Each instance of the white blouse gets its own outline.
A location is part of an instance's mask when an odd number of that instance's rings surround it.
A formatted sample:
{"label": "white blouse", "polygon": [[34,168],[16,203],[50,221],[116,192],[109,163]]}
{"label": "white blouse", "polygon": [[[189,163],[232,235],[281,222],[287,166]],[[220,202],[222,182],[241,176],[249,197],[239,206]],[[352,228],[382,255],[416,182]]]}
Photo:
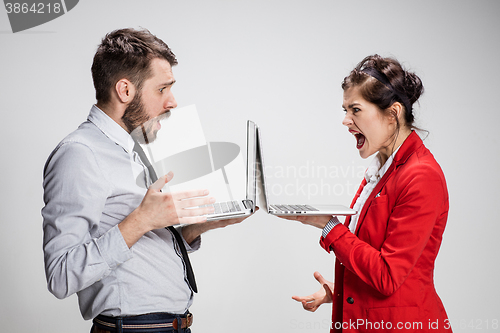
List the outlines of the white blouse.
{"label": "white blouse", "polygon": [[[379,152],[375,157],[366,171],[364,176],[367,182],[368,183],[364,186],[360,195],[357,199],[353,207],[353,209],[357,211],[357,213],[351,217],[349,228],[352,233],[355,233],[356,228],[360,212],[361,212],[366,201],[370,195],[373,190],[389,168],[393,161],[394,157],[399,149],[399,146],[388,159],[382,167],[380,165]],[[340,222],[336,216],[333,216],[323,230],[322,234],[324,238],[337,224],[340,224]]]}
{"label": "white blouse", "polygon": [[360,212],[361,212],[366,201],[372,192],[386,172],[392,163],[395,155],[399,149],[399,147],[394,152],[388,159],[382,167],[380,165],[379,152],[375,157],[366,171],[364,176],[367,182],[362,191],[360,195],[357,199],[353,207],[353,209],[357,211],[357,213],[351,217],[349,228],[352,233],[355,233],[356,228]]}

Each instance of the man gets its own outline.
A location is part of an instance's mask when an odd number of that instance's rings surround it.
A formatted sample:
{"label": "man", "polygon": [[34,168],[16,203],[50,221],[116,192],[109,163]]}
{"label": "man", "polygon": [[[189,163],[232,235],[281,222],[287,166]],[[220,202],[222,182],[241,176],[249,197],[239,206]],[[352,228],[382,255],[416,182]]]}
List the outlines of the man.
{"label": "man", "polygon": [[[192,319],[189,309],[196,287],[190,276],[189,258],[183,252],[197,250],[200,245],[200,235],[209,230],[240,222],[244,219],[207,222],[203,215],[212,211],[208,208],[193,208],[213,202],[205,189],[174,194],[160,191],[172,177],[172,173],[157,178],[137,142],[147,143],[155,139],[160,126],[159,120],[166,116],[177,104],[171,90],[175,80],[171,69],[177,62],[175,56],[166,44],[146,30],[121,29],[110,33],[104,37],[95,55],[92,70],[97,102],[91,109],[88,120],[61,142],[48,158],[44,171],[44,259],[49,290],[58,298],[64,298],[74,293],[78,294],[80,310],[84,319],[94,319],[93,332],[121,331],[134,332],[146,327],[149,332],[188,332]],[[170,227],[178,224],[185,225],[176,229]]]}

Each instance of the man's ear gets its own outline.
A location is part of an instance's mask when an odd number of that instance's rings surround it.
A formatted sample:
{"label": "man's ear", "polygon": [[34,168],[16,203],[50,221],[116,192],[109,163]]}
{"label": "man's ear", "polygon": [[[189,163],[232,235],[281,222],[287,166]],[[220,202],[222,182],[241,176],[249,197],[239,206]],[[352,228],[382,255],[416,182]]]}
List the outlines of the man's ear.
{"label": "man's ear", "polygon": [[118,98],[121,103],[126,103],[124,104],[131,102],[135,95],[135,91],[136,91],[134,86],[129,80],[125,79],[120,79],[115,85],[115,89]]}

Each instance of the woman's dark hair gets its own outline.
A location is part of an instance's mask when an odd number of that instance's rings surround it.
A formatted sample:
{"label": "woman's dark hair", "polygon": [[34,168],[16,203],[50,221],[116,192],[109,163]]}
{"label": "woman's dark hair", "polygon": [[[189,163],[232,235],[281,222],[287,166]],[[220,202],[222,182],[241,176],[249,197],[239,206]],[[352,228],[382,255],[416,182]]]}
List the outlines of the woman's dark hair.
{"label": "woman's dark hair", "polygon": [[121,79],[126,78],[135,85],[136,89],[140,90],[144,81],[152,75],[150,65],[151,61],[155,58],[166,59],[172,67],[177,64],[176,56],[165,43],[145,29],[140,30],[130,29],[120,29],[109,33],[104,37],[95,54],[91,70],[95,88],[97,102],[106,103],[110,100],[112,87]]}
{"label": "woman's dark hair", "polygon": [[418,129],[412,124],[414,123],[413,104],[417,101],[424,91],[423,85],[419,77],[414,73],[405,70],[397,60],[392,58],[385,58],[376,54],[368,56],[361,61],[342,82],[342,89],[346,90],[353,87],[358,87],[361,94],[364,99],[376,105],[382,110],[386,110],[396,102],[400,102],[404,108],[404,118],[407,126],[411,128]]}

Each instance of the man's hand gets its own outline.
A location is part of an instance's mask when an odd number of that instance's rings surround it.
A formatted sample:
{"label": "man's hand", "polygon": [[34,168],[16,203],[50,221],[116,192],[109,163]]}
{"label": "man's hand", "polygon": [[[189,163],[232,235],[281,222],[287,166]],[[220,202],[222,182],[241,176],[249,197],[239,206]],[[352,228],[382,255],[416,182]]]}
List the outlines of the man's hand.
{"label": "man's hand", "polygon": [[160,178],[148,188],[147,192],[140,205],[118,225],[121,232],[129,248],[138,241],[143,235],[149,231],[179,224],[189,224],[206,222],[205,214],[212,213],[213,207],[197,208],[192,208],[216,202],[214,198],[208,196],[208,190],[197,190],[174,193],[161,192],[161,190],[173,177],[173,173],[171,172]]}
{"label": "man's hand", "polygon": [[138,208],[145,215],[146,230],[151,230],[158,229],[174,225],[205,222],[207,218],[202,215],[214,212],[212,207],[198,208],[192,208],[216,202],[213,197],[207,197],[209,190],[196,190],[173,193],[165,192],[160,191],[174,176],[170,173],[160,178],[150,186],[143,200]]}
{"label": "man's hand", "polygon": [[292,298],[297,301],[302,303],[303,308],[308,311],[315,312],[319,307],[319,306],[325,303],[332,303],[333,283],[324,279],[322,275],[318,272],[314,272],[314,276],[318,282],[322,285],[322,288],[317,292],[308,296],[293,296]]}
{"label": "man's hand", "polygon": [[296,220],[308,225],[309,225],[322,229],[326,226],[331,218],[331,215],[313,215],[289,216],[283,215],[285,216],[278,216],[278,217],[289,220]]}
{"label": "man's hand", "polygon": [[193,241],[200,235],[205,232],[214,229],[223,228],[227,226],[235,224],[240,223],[246,219],[254,214],[260,208],[256,206],[255,212],[251,215],[245,217],[214,221],[211,221],[199,224],[192,224],[182,227],[182,234],[187,243],[189,244]]}

